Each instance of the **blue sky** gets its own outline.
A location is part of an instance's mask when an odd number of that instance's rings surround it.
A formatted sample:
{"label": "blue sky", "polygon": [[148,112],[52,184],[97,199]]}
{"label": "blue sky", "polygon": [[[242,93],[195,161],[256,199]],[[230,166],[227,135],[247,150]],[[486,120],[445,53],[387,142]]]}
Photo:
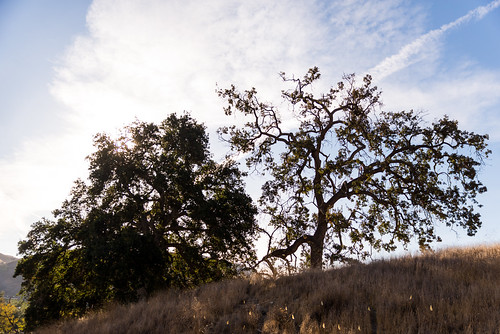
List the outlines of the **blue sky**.
{"label": "blue sky", "polygon": [[[169,113],[188,110],[213,133],[217,127],[236,120],[226,118],[222,111],[223,102],[215,94],[216,83],[222,88],[232,83],[242,88],[255,86],[267,100],[277,100],[281,87],[278,74],[281,70],[301,77],[311,66],[319,66],[323,75],[322,86],[327,87],[338,81],[343,73],[371,73],[383,93],[384,108],[388,110],[408,109],[423,110],[431,121],[445,114],[458,120],[464,129],[490,134],[493,155],[483,168],[482,179],[490,191],[479,199],[483,204],[483,227],[474,239],[467,237],[464,231],[442,228],[444,242],[437,247],[500,242],[500,231],[498,227],[500,184],[497,173],[500,168],[500,54],[500,1],[474,0],[407,1],[399,0],[300,1],[296,0],[271,1],[119,0],[0,0],[0,253],[16,255],[18,241],[26,235],[32,223],[56,209],[68,194],[74,179],[87,176],[85,158],[92,150],[92,136],[99,131],[112,132],[137,118],[149,121],[160,121]],[[220,156],[227,150],[212,135],[212,149]],[[249,187],[256,195],[258,189]]]}

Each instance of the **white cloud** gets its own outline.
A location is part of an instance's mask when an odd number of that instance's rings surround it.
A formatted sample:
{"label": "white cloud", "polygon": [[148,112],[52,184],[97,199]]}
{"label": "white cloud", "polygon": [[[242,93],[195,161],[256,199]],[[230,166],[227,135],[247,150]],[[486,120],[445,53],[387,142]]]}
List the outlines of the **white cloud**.
{"label": "white cloud", "polygon": [[500,123],[498,116],[498,105],[500,105],[500,73],[473,68],[463,69],[453,74],[449,73],[436,74],[432,81],[423,81],[419,84],[409,81],[384,81],[384,91],[382,97],[387,109],[394,110],[407,110],[411,109],[424,112],[430,121],[440,118],[445,114],[459,121],[461,128],[480,133],[488,133],[492,141],[500,141],[500,134],[498,130]]}
{"label": "white cloud", "polygon": [[[185,109],[191,110],[198,119],[212,124],[221,122],[223,115],[218,98],[215,93],[216,83],[226,86],[232,80],[246,86],[260,86],[273,76],[277,79],[279,70],[292,68],[296,70],[307,68],[307,51],[311,49],[316,30],[314,26],[305,27],[304,23],[308,21],[306,8],[293,2],[281,5],[265,1],[239,3],[228,1],[199,2],[195,1],[170,2],[158,1],[95,1],[88,13],[90,36],[79,38],[70,51],[53,86],[54,95],[76,111],[78,117],[101,121],[99,126],[109,124],[106,114],[119,115],[117,120],[126,120],[135,116],[146,118],[164,117],[167,113],[181,111]],[[295,68],[296,62],[304,62]],[[97,128],[88,123],[88,127]]]}
{"label": "white cloud", "polygon": [[474,19],[480,20],[487,14],[496,8],[500,6],[500,0],[490,2],[488,5],[478,7],[470,11],[465,15],[449,23],[442,25],[439,29],[432,30],[421,36],[410,43],[405,45],[398,53],[386,58],[380,63],[367,72],[372,74],[376,80],[381,80],[390,75],[419,61],[436,51],[436,44],[445,33],[450,30],[466,23]]}
{"label": "white cloud", "polygon": [[53,94],[75,112],[71,116],[93,131],[107,129],[110,123],[116,127],[136,116],[142,119],[162,119],[167,113],[190,110],[197,119],[215,126],[227,121],[222,112],[222,102],[215,94],[216,83],[223,88],[234,82],[241,88],[257,87],[269,100],[279,97],[279,71],[303,75],[310,66],[319,65],[325,74],[331,73],[336,81],[342,72],[354,70],[374,62],[372,55],[380,46],[403,40],[407,34],[415,35],[411,28],[402,29],[415,11],[401,5],[401,1],[388,0],[369,5],[361,1],[341,2],[301,2],[292,0],[279,2],[259,1],[243,2],[224,0],[206,2],[192,1],[94,1],[88,14],[89,36],[79,38],[69,50],[52,87]]}
{"label": "white cloud", "polygon": [[387,56],[396,52],[400,46],[406,44],[409,39],[413,39],[423,33],[424,13],[418,5],[409,8],[407,1],[396,0],[376,1],[352,0],[348,1],[333,1],[329,7],[328,28],[331,39],[327,41],[328,47],[323,55],[326,63],[336,67],[336,71],[348,73],[355,72],[360,72],[375,65]]}
{"label": "white cloud", "polygon": [[84,172],[81,142],[75,141],[75,137],[66,135],[61,137],[50,136],[24,143],[23,148],[7,161],[0,161],[0,243],[11,254],[15,254],[15,246],[18,240],[25,237],[30,225],[38,220],[43,216],[49,215],[51,211],[59,206],[63,200],[69,193],[72,182]]}

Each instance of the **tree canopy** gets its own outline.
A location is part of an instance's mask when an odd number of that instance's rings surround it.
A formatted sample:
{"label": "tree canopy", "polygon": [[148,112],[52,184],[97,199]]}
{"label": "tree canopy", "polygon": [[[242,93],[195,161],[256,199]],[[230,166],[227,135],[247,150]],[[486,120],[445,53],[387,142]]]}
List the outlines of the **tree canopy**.
{"label": "tree canopy", "polygon": [[33,328],[47,322],[66,316],[79,316],[110,301],[128,302],[165,287],[187,287],[233,275],[242,264],[251,264],[255,259],[253,241],[256,234],[255,208],[251,199],[245,192],[241,173],[233,161],[218,163],[213,161],[208,149],[208,137],[203,126],[197,123],[188,115],[179,116],[171,115],[159,125],[137,121],[123,130],[121,136],[115,140],[105,134],[98,134],[95,138],[96,151],[88,157],[90,164],[88,181],[77,180],[68,198],[54,213],[55,220],[43,219],[35,223],[25,239],[19,243],[19,252],[23,256],[16,269],[16,275],[23,275],[22,287],[29,303],[26,313],[28,328]]}
{"label": "tree canopy", "polygon": [[3,293],[0,292],[0,334],[22,333],[25,325],[24,320],[21,309],[16,306],[16,304],[8,302],[5,299]]}
{"label": "tree canopy", "polygon": [[375,249],[394,250],[399,243],[406,245],[415,238],[423,249],[440,238],[435,231],[435,222],[466,228],[468,235],[474,235],[481,225],[480,216],[476,211],[478,194],[487,190],[478,179],[478,169],[490,152],[485,144],[489,137],[458,129],[458,122],[445,117],[430,124],[426,123],[421,114],[410,111],[389,112],[381,110],[380,93],[368,74],[361,84],[356,83],[354,75],[346,75],[341,82],[323,94],[315,94],[312,85],[321,77],[318,68],[313,68],[301,79],[289,78],[282,72],[284,82],[294,85],[291,89],[282,91],[283,105],[295,120],[295,126],[291,127],[289,118],[284,123],[282,117],[290,117],[274,105],[260,101],[255,88],[241,92],[235,86],[219,90],[219,95],[227,100],[226,114],[242,113],[248,121],[245,125],[224,127],[219,130],[223,138],[230,143],[234,151],[247,154],[248,167],[263,166],[270,179],[263,184],[260,201],[265,211],[270,214],[270,223],[280,235],[263,260],[274,258],[288,258],[302,248],[307,262],[314,267],[321,267],[325,260],[332,262],[344,260],[353,254],[365,258],[368,254],[368,245]]}

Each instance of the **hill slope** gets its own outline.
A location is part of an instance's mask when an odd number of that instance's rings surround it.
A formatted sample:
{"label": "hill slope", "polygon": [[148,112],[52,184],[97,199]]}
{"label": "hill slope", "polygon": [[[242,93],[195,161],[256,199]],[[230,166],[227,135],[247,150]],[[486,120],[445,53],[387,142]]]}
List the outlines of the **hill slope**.
{"label": "hill slope", "polygon": [[4,264],[18,260],[18,259],[13,256],[2,254],[0,252],[0,265],[3,264]]}
{"label": "hill slope", "polygon": [[0,254],[0,291],[4,292],[6,297],[12,297],[18,294],[20,290],[21,286],[22,278],[20,277],[13,278],[18,259],[12,256]]}
{"label": "hill slope", "polygon": [[111,307],[106,311],[80,319],[59,324],[38,333],[278,333],[498,333],[500,329],[500,246],[468,249],[452,249],[429,255],[373,262],[367,265],[357,264],[347,267],[324,272],[312,271],[276,280],[234,280],[208,285],[189,291],[167,291],[138,304]]}

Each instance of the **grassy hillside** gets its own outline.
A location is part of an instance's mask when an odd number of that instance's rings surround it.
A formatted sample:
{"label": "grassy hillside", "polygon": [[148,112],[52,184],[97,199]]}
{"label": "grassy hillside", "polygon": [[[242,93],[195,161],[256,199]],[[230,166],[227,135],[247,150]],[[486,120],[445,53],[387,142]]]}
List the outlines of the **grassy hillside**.
{"label": "grassy hillside", "polygon": [[6,297],[12,297],[18,294],[21,287],[22,277],[13,278],[13,276],[18,259],[14,257],[2,254],[0,254],[0,291],[4,292]]}
{"label": "grassy hillside", "polygon": [[500,246],[468,249],[452,249],[433,254],[374,262],[368,265],[356,264],[348,267],[322,272],[313,271],[274,280],[250,279],[233,280],[208,285],[189,291],[168,291],[161,293],[147,301],[131,305],[109,307],[107,311],[78,320],[64,322],[38,333],[285,333],[500,333]]}

